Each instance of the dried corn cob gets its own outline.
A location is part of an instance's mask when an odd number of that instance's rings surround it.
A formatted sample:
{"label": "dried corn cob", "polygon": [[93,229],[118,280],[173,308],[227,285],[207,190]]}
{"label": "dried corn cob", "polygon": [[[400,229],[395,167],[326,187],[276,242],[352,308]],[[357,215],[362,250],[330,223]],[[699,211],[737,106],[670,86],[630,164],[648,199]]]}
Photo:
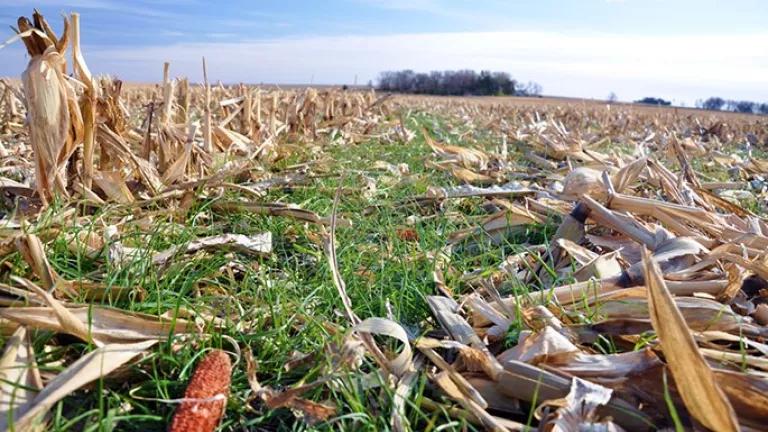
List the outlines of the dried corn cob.
{"label": "dried corn cob", "polygon": [[210,432],[215,430],[225,409],[226,398],[229,391],[231,370],[232,366],[228,355],[224,351],[216,350],[208,354],[198,365],[188,385],[183,401],[178,407],[169,430],[171,432]]}

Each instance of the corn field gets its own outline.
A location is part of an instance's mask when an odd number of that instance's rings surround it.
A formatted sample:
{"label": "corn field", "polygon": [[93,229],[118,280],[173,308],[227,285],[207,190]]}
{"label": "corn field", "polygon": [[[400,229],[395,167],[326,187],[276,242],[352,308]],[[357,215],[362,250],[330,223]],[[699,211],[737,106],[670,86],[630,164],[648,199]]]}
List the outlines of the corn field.
{"label": "corn field", "polygon": [[0,369],[0,430],[471,430],[524,431],[764,430],[768,409],[768,221],[768,119],[759,116],[555,100],[407,96],[331,88],[272,88],[209,82],[214,73],[202,58],[203,83],[173,77],[173,64],[157,65],[164,79],[156,85],[138,85],[91,73],[80,45],[79,15],[66,16],[59,35],[36,10],[31,19],[18,18],[16,39],[29,53],[22,77],[0,80],[0,184],[3,214],[0,244],[0,329],[4,343]]}

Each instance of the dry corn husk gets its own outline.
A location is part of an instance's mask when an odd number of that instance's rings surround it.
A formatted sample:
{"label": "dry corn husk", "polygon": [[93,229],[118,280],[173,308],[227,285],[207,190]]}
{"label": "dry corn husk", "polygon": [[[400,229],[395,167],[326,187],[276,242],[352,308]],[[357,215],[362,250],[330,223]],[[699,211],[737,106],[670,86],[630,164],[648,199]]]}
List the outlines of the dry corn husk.
{"label": "dry corn husk", "polygon": [[567,200],[579,200],[582,196],[587,195],[598,201],[603,202],[606,200],[608,192],[606,186],[602,180],[602,176],[601,172],[591,168],[585,167],[579,167],[570,172],[565,178],[563,186],[563,191],[560,197]]}
{"label": "dry corn husk", "polygon": [[62,56],[51,48],[45,54],[32,58],[22,77],[29,119],[30,141],[35,157],[36,186],[41,197],[46,200],[51,198],[56,191],[65,192],[66,182],[66,159],[60,156],[67,155],[67,150],[74,147],[74,141],[70,131],[70,115],[68,103],[68,89],[61,71],[64,60]]}
{"label": "dry corn husk", "polygon": [[[22,76],[29,124],[30,142],[35,158],[36,187],[44,204],[57,193],[67,196],[67,164],[77,145],[82,142],[85,133],[82,118],[75,91],[65,75],[66,61],[64,57],[67,41],[67,31],[69,24],[65,18],[65,36],[58,40],[43,17],[36,12],[34,16],[35,26],[38,32],[33,32],[22,39],[31,57],[27,67]],[[23,16],[19,21],[19,30],[32,29],[31,23]]]}

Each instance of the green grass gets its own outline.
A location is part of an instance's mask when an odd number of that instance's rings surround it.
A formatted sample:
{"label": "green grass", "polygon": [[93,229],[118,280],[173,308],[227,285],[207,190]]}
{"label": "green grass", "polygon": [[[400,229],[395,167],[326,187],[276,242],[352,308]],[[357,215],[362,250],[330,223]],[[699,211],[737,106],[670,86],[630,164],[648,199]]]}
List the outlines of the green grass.
{"label": "green grass", "polygon": [[[158,315],[186,310],[226,320],[224,328],[179,344],[172,340],[161,343],[140,361],[65,398],[51,410],[50,431],[164,431],[176,406],[156,400],[180,398],[197,361],[211,347],[233,351],[232,340],[242,349],[251,349],[257,362],[260,383],[279,389],[319,379],[330,362],[329,346],[340,344],[349,324],[343,317],[342,308],[322,247],[319,227],[288,218],[215,210],[216,202],[239,198],[241,192],[229,190],[219,197],[201,190],[187,215],[176,214],[157,204],[140,212],[111,204],[94,210],[96,214],[64,227],[63,232],[46,247],[52,267],[66,280],[88,279],[102,282],[111,287],[139,287],[145,296],[134,295],[124,300],[108,297],[99,303],[125,310]],[[336,229],[339,266],[356,314],[363,318],[392,316],[415,336],[436,328],[424,297],[436,293],[432,279],[434,262],[430,255],[443,247],[449,233],[475,225],[482,215],[479,198],[445,203],[445,213],[393,205],[425,192],[429,186],[456,185],[449,174],[424,167],[431,153],[420,135],[410,143],[373,141],[355,145],[328,144],[319,158],[330,162],[326,173],[308,184],[270,190],[260,202],[293,203],[324,216],[330,215],[335,190],[342,187],[339,215],[353,225]],[[339,370],[335,386],[319,386],[304,396],[339,407],[331,422],[309,425],[287,409],[270,410],[252,397],[243,360],[234,370],[231,393],[221,430],[390,430],[392,391],[386,387],[362,390],[363,374],[373,368],[368,364],[359,371]],[[84,247],[68,245],[64,235],[91,232],[102,235],[104,221],[116,221],[121,217],[128,221],[119,229],[124,246],[159,250],[200,237],[226,233],[254,234],[270,230],[274,238],[274,252],[262,259],[225,251],[180,257],[158,272],[147,253],[120,267],[109,264],[105,254],[89,259]],[[476,430],[466,420],[449,417],[447,410],[427,411],[420,406],[423,397],[437,398],[426,376],[422,374],[409,398],[406,411],[410,423],[423,430]],[[41,371],[55,373],[93,347],[66,336],[39,331],[33,336]],[[481,244],[481,253],[455,257],[454,268],[461,272],[495,268],[506,253],[521,244],[538,242],[553,232],[551,227],[534,227],[501,245]],[[445,120],[418,113],[406,119],[413,131],[423,126],[434,133],[462,145]],[[372,168],[376,160],[409,165],[410,175],[401,180],[388,172]],[[291,165],[317,160],[310,150],[300,151],[270,168],[277,172]],[[288,372],[283,368],[296,352],[314,355],[311,363]],[[17,253],[5,257],[15,274],[28,274],[29,269]],[[375,180],[378,189],[366,197],[364,175]],[[456,293],[465,289],[456,276],[446,281]],[[417,239],[397,235],[402,229],[415,229]],[[408,216],[432,215],[409,226]],[[240,266],[236,273],[221,270],[232,262]],[[150,224],[138,221],[147,213],[155,215]],[[329,332],[328,322],[337,327],[336,335]],[[61,210],[53,207],[50,216]],[[480,133],[473,140],[486,138]]]}

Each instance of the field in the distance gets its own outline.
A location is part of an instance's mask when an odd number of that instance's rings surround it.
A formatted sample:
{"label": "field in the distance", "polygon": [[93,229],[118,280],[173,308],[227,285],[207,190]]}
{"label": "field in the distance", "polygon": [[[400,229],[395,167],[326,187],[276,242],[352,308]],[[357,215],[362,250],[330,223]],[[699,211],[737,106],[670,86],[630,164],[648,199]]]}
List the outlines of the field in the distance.
{"label": "field in the distance", "polygon": [[630,109],[635,112],[646,112],[650,113],[662,111],[668,111],[677,113],[681,115],[694,115],[701,118],[705,118],[710,115],[721,116],[727,118],[731,117],[754,118],[760,116],[756,114],[748,114],[729,111],[711,111],[698,108],[670,106],[660,106],[627,102],[609,102],[604,100],[579,98],[546,96],[538,97],[504,96],[467,96],[463,97],[449,96],[409,95],[398,95],[405,99],[413,98],[414,100],[433,101],[439,103],[452,100],[458,102],[464,101],[480,105],[504,105],[529,107],[542,106],[554,106],[578,108],[609,107]]}

